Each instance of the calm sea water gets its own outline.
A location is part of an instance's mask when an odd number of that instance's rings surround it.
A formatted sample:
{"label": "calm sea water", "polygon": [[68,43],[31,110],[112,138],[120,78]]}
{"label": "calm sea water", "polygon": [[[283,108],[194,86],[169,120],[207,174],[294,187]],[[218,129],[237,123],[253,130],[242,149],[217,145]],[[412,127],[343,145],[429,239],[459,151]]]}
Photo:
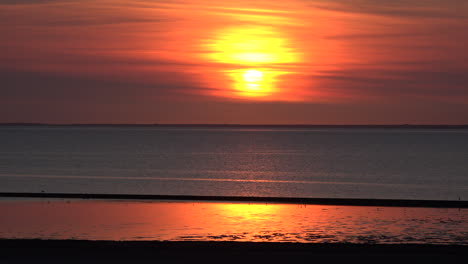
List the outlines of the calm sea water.
{"label": "calm sea water", "polygon": [[5,127],[0,127],[0,192],[38,192],[97,193],[214,195],[302,197],[377,198],[468,200],[468,130],[458,129],[419,129],[295,128],[256,129],[252,128],[154,127]]}

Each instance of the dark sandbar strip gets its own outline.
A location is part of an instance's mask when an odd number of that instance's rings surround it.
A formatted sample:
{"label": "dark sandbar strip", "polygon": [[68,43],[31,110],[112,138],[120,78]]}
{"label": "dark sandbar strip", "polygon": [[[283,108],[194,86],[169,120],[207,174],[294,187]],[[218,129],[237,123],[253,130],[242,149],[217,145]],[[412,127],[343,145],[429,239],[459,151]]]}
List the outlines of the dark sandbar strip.
{"label": "dark sandbar strip", "polygon": [[365,206],[409,207],[455,208],[468,208],[468,201],[430,200],[411,200],[389,199],[371,199],[325,198],[303,198],[281,197],[255,197],[233,196],[203,196],[181,195],[154,195],[132,194],[94,194],[72,193],[36,193],[2,192],[0,197],[21,198],[57,198],[80,199],[110,199],[133,200],[164,200],[187,201],[206,201],[249,202],[282,203],[304,204],[325,205],[342,205]]}

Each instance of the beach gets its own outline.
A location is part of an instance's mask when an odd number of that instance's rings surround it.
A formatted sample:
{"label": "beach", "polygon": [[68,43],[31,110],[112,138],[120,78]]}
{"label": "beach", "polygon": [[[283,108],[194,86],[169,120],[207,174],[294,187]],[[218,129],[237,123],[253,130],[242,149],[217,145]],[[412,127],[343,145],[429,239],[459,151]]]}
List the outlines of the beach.
{"label": "beach", "polygon": [[286,243],[212,242],[178,242],[92,241],[64,240],[0,240],[0,263],[7,263],[161,263],[187,262],[192,263],[218,263],[236,261],[247,263],[312,262],[340,263],[355,261],[369,263],[396,263],[464,263],[468,258],[468,247],[457,245],[431,245],[409,244],[387,245],[355,244],[320,244]]}

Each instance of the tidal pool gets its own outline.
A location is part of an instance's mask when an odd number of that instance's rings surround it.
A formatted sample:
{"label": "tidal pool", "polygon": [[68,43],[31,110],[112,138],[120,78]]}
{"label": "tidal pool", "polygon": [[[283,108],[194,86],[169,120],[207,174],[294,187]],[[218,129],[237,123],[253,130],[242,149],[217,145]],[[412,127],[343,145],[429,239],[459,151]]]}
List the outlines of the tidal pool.
{"label": "tidal pool", "polygon": [[453,244],[468,245],[468,209],[349,206],[311,205],[262,203],[247,203],[180,201],[148,201],[49,199],[1,199],[0,204],[0,238],[112,240],[205,241],[295,242],[308,243],[378,243],[383,244],[394,243]]}

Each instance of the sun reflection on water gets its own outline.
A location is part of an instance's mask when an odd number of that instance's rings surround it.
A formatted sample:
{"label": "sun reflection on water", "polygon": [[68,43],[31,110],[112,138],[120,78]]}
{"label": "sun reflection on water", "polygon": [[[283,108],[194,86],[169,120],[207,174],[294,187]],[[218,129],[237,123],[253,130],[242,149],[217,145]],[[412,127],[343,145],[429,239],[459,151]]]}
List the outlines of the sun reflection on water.
{"label": "sun reflection on water", "polygon": [[[416,208],[394,207],[306,205],[293,204],[257,203],[151,201],[47,200],[5,200],[0,202],[0,211],[9,212],[0,218],[0,230],[1,238],[110,240],[163,240],[176,241],[185,240],[218,241],[282,242],[323,243],[337,242],[348,243],[408,243],[451,243],[468,244],[468,237],[462,233],[467,227],[467,213],[454,208]],[[441,226],[441,222],[450,223]]]}

